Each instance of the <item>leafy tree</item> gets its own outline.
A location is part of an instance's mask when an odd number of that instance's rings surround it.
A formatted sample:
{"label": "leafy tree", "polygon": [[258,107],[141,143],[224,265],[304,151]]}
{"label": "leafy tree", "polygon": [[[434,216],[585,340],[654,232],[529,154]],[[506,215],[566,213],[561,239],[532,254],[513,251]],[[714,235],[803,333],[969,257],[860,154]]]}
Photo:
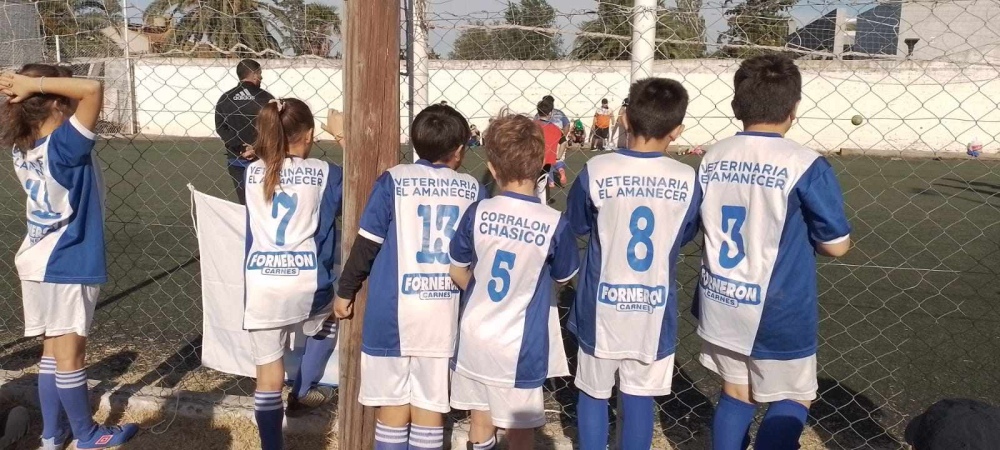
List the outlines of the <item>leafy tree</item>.
{"label": "leafy tree", "polygon": [[[788,10],[795,5],[796,0],[745,0],[727,10],[724,14],[730,29],[719,36],[719,44],[728,45],[721,50],[726,56],[744,58],[770,51],[747,46],[752,45],[782,47],[786,44],[789,17]],[[726,0],[725,5],[731,5],[734,0]]]}
{"label": "leafy tree", "polygon": [[[632,14],[635,0],[605,0],[598,5],[597,18],[586,22],[581,27],[582,32],[610,34],[626,37],[623,39],[582,35],[576,38],[571,55],[573,59],[598,60],[627,60],[631,58]],[[655,46],[655,59],[668,59],[695,58],[703,55],[705,50],[704,36],[705,32],[704,19],[700,17],[701,0],[677,0],[678,8],[667,8],[664,0],[659,2],[656,32],[656,38],[685,42],[681,43],[661,43]]]}
{"label": "leafy tree", "polygon": [[[548,60],[560,58],[561,38],[558,34],[540,31],[511,28],[504,28],[493,30],[486,29],[483,21],[475,22],[476,28],[465,29],[454,42],[451,59],[482,60]],[[504,22],[495,22],[491,25],[499,25],[503,24],[546,29],[553,29],[556,25],[556,11],[544,0],[520,0],[519,3],[509,2],[504,14]]]}
{"label": "leafy tree", "polygon": [[331,46],[330,37],[339,34],[341,30],[341,20],[336,7],[315,3],[306,4],[303,0],[278,0],[274,3],[277,8],[271,11],[275,16],[280,26],[275,28],[281,34],[283,46],[296,55],[329,56]]}

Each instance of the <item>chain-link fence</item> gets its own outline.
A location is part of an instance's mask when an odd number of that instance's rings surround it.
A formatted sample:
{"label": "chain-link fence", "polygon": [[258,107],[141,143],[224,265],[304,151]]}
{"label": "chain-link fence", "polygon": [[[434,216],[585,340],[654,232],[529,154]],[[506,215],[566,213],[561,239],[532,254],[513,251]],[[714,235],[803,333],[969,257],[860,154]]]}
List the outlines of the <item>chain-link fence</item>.
{"label": "chain-link fence", "polygon": [[[733,75],[741,58],[765,52],[783,52],[797,59],[805,81],[799,117],[788,137],[829,155],[844,191],[856,246],[846,258],[820,260],[820,390],[803,443],[809,448],[899,448],[906,420],[941,397],[962,396],[998,402],[1000,317],[990,303],[1000,298],[996,253],[1000,250],[1000,94],[998,54],[1000,1],[677,0],[656,2],[652,73],[682,81],[691,97],[683,136],[671,150],[679,160],[696,166],[700,151],[739,130],[730,107]],[[43,32],[0,44],[0,63],[17,65],[3,50],[41,41],[30,59],[73,64],[77,74],[105,79],[108,96],[98,154],[104,166],[108,190],[107,228],[110,277],[96,316],[89,357],[92,379],[130,387],[154,386],[220,394],[250,395],[253,381],[200,368],[202,312],[197,244],[191,222],[187,183],[215,196],[235,198],[221,142],[215,135],[214,108],[219,95],[236,85],[234,70],[238,57],[255,56],[264,66],[264,87],[276,96],[301,97],[321,119],[329,108],[344,109],[339,11],[327,5],[282,0],[271,3],[230,3],[157,0],[143,8],[122,9],[108,0],[101,9],[91,3],[41,2],[29,4]],[[502,107],[531,115],[542,96],[553,95],[559,110],[584,129],[571,135],[564,159],[568,167],[566,185],[550,189],[554,208],[563,209],[566,190],[588,158],[602,151],[591,144],[594,113],[604,98],[613,108],[611,149],[624,132],[617,124],[632,74],[633,1],[485,0],[406,0],[401,11],[401,161],[412,157],[404,139],[411,112],[442,100],[458,109],[482,132]],[[658,399],[656,448],[699,448],[705,443],[720,382],[696,362],[700,346],[689,311],[700,255],[697,244],[683,250],[679,278],[681,315],[674,394]],[[1,282],[0,367],[9,378],[32,377],[40,342],[23,338],[19,288],[12,261],[23,232],[23,199],[12,170],[0,174],[7,196],[0,196],[6,224],[0,262],[8,271]],[[548,436],[555,440],[574,437],[576,391],[569,377],[547,383]],[[486,175],[483,151],[472,146],[463,168],[478,177]],[[313,155],[341,163],[341,149],[321,140]],[[559,294],[564,314],[575,295],[570,287]],[[972,143],[984,147],[978,159],[965,152]],[[566,334],[566,348],[572,363],[576,343]]]}

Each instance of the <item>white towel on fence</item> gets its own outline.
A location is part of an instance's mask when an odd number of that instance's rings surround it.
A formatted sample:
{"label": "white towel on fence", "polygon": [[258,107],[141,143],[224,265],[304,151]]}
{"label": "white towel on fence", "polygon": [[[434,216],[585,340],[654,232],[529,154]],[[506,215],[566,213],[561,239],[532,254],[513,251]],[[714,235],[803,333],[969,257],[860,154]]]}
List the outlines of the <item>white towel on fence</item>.
{"label": "white towel on fence", "polygon": [[[202,364],[206,367],[233,375],[255,377],[256,369],[251,354],[249,333],[243,329],[243,265],[245,248],[246,212],[243,206],[202,193],[190,185],[200,254],[203,310],[203,331]],[[286,353],[285,358],[288,379],[294,379],[305,338],[301,333],[294,333],[291,346]],[[328,385],[337,385],[339,377],[338,346],[328,364],[320,383]]]}

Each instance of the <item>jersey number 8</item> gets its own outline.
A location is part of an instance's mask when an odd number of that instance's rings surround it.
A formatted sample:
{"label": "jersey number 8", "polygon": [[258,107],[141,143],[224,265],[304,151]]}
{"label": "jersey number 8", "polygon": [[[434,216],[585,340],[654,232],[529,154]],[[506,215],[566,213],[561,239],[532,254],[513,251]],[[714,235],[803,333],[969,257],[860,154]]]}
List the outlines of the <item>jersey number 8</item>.
{"label": "jersey number 8", "polygon": [[[629,265],[633,270],[641,272],[649,270],[652,264],[654,251],[651,237],[655,223],[653,212],[649,207],[641,206],[635,209],[630,217],[629,227],[631,238],[628,243],[627,250],[627,260]],[[643,244],[645,255],[641,258],[637,257],[637,245]]]}

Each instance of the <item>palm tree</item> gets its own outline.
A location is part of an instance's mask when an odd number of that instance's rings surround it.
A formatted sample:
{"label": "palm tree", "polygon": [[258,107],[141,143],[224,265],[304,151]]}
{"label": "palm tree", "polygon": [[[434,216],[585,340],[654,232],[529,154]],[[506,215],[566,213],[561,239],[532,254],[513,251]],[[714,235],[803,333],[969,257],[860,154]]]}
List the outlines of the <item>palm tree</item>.
{"label": "palm tree", "polygon": [[42,0],[38,0],[34,3],[39,13],[43,36],[47,37],[46,43],[51,54],[55,52],[55,37],[59,36],[62,55],[69,58],[80,57],[103,57],[117,55],[121,51],[115,43],[98,31],[111,26],[117,27],[124,24],[121,5],[118,0],[72,0],[55,2]]}
{"label": "palm tree", "polygon": [[318,4],[304,4],[303,0],[280,0],[272,4],[257,0],[154,0],[145,11],[146,18],[167,17],[174,25],[171,49],[192,50],[217,55],[218,53],[243,55],[249,53],[259,54],[269,51],[283,54],[289,52],[296,55],[309,54],[328,57],[330,50],[329,36],[340,33],[340,18],[335,7]]}
{"label": "palm tree", "polygon": [[257,0],[154,0],[145,11],[145,18],[166,17],[173,25],[172,43],[167,44],[170,50],[193,50],[211,54],[221,52],[226,54],[233,53],[240,55],[259,53],[269,51],[280,52],[280,45],[268,30],[268,22],[264,17],[274,15],[273,11],[274,7]]}

